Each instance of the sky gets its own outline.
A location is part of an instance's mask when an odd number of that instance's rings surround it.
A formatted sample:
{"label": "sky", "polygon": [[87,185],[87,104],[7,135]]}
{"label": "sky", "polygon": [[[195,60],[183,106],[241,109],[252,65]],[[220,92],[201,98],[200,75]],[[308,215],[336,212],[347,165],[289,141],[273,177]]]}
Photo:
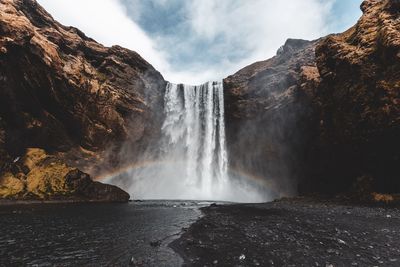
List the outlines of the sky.
{"label": "sky", "polygon": [[210,80],[219,80],[254,62],[267,59],[275,55],[280,46],[289,38],[314,39],[333,33],[341,32],[354,25],[361,14],[360,7],[362,0],[83,0],[37,0],[56,20],[65,25],[77,27],[90,37],[107,46],[118,45],[134,50],[155,67],[169,82],[192,84],[200,84]]}

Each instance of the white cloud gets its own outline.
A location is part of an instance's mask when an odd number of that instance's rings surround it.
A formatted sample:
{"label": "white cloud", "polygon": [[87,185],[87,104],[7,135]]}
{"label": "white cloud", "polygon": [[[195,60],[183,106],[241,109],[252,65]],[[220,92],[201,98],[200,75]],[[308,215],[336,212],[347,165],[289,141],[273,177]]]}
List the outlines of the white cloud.
{"label": "white cloud", "polygon": [[[220,79],[255,61],[262,60],[272,56],[279,47],[288,38],[313,39],[327,34],[327,20],[333,0],[242,0],[191,0],[182,1],[187,13],[185,22],[191,30],[189,36],[169,36],[169,46],[164,44],[168,42],[159,36],[151,38],[133,21],[119,0],[38,0],[57,20],[66,25],[72,25],[79,28],[89,36],[108,46],[116,44],[132,49],[139,53],[164,75],[169,81],[196,84],[209,80]],[[207,53],[220,55],[215,63],[211,64],[209,59],[184,66],[171,66],[166,59],[176,56],[170,52],[179,53],[178,47],[191,51],[189,46],[198,41],[207,41],[213,45],[203,48],[213,53]],[[226,53],[234,50],[247,51],[243,57],[230,59]],[[160,5],[167,5],[168,1],[160,0]],[[194,49],[192,53],[200,53]],[[141,10],[139,5],[137,11]]]}
{"label": "white cloud", "polygon": [[56,0],[37,0],[56,20],[65,25],[71,25],[78,28],[83,31],[86,35],[107,46],[118,45],[128,48],[137,52],[161,72],[168,71],[169,66],[162,52],[158,51],[154,43],[142,29],[128,17],[124,8],[117,0]]}
{"label": "white cloud", "polygon": [[226,69],[231,72],[235,69],[241,68],[245,64],[249,64],[255,61],[264,60],[274,55],[277,49],[284,43],[287,38],[315,39],[327,34],[327,18],[334,0],[321,1],[319,0],[304,0],[300,1],[296,0],[257,0],[245,1],[227,0],[223,1],[213,0],[203,0],[201,1],[191,1],[188,9],[190,13],[189,18],[194,34],[194,38],[204,38],[210,40],[222,37],[226,45],[219,48],[219,53],[225,53],[222,49],[226,49],[230,46],[249,51],[248,55],[237,62],[232,62],[228,60],[224,63]]}

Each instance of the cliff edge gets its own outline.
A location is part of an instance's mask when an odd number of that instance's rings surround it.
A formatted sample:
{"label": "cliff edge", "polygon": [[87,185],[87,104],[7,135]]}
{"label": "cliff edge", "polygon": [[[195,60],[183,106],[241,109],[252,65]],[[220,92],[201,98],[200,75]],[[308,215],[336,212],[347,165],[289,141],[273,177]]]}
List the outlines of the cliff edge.
{"label": "cliff edge", "polygon": [[295,40],[289,39],[272,59],[252,64],[224,80],[226,103],[228,147],[235,157],[230,160],[235,167],[247,170],[270,179],[274,179],[278,190],[289,196],[297,191],[301,194],[316,193],[334,194],[348,192],[400,192],[400,181],[398,177],[400,170],[400,77],[400,2],[396,0],[367,0],[362,3],[361,7],[363,14],[355,26],[343,33],[332,35],[313,41]]}
{"label": "cliff edge", "polygon": [[[63,26],[57,22],[34,0],[0,0],[0,7],[0,186],[4,189],[13,184],[22,184],[29,187],[29,181],[25,176],[29,174],[27,170],[20,172],[17,158],[23,158],[33,149],[38,149],[72,168],[78,168],[95,178],[116,169],[123,164],[126,157],[133,161],[136,155],[142,151],[152,137],[157,135],[161,117],[157,111],[162,105],[162,98],[165,82],[161,74],[135,52],[116,46],[108,48],[99,44],[76,28]],[[50,170],[53,160],[40,162],[40,168]],[[51,197],[56,188],[50,183],[47,197]],[[60,179],[68,173],[63,173],[53,179]],[[12,184],[8,182],[10,176],[14,176]],[[38,197],[43,199],[43,195],[34,193]],[[7,193],[7,197],[11,198],[14,196]]]}

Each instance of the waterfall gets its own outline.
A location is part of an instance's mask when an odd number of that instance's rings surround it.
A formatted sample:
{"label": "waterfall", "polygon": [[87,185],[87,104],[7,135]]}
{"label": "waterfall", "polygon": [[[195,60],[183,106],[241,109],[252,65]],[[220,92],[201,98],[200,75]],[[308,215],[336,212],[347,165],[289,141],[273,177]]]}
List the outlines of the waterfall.
{"label": "waterfall", "polygon": [[180,170],[184,175],[184,183],[195,186],[205,195],[212,195],[213,191],[220,190],[226,184],[227,174],[227,156],[225,136],[224,109],[223,87],[221,82],[209,82],[199,86],[193,86],[168,83],[165,94],[164,109],[166,118],[162,128],[162,132],[163,138],[161,147],[164,154],[163,157],[169,157],[179,161],[183,162],[184,170]]}
{"label": "waterfall", "polygon": [[239,171],[231,170],[228,174],[228,156],[226,147],[223,84],[222,82],[210,82],[197,86],[168,83],[165,90],[163,112],[165,117],[161,130],[161,139],[153,143],[150,152],[142,154],[143,160],[125,172],[109,178],[107,182],[121,187],[126,190],[136,199],[168,199],[219,200],[241,202],[261,202],[271,200],[270,195],[267,191],[263,180]]}

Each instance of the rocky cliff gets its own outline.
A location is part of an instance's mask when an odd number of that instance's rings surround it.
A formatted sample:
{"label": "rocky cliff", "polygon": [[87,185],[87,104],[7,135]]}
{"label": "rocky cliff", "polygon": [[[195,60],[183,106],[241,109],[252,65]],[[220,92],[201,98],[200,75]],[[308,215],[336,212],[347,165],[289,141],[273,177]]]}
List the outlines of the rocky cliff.
{"label": "rocky cliff", "polygon": [[400,112],[399,108],[400,80],[400,2],[396,0],[366,0],[361,6],[363,15],[356,25],[344,33],[330,36],[311,42],[299,40],[288,40],[274,58],[251,65],[224,80],[226,90],[227,128],[231,155],[240,155],[231,159],[233,165],[277,181],[277,187],[289,193],[295,190],[291,185],[295,185],[300,193],[334,193],[365,190],[369,191],[400,192],[400,181],[398,177],[400,170]]}
{"label": "rocky cliff", "polygon": [[282,195],[290,195],[296,192],[296,181],[304,166],[299,159],[305,156],[306,145],[311,137],[310,124],[314,115],[311,105],[312,99],[311,95],[313,88],[302,81],[318,84],[320,79],[315,60],[315,46],[317,42],[289,39],[279,50],[276,56],[268,60],[255,63],[226,78],[224,82],[226,105],[226,123],[229,154],[232,167],[269,180],[275,184],[275,190]]}
{"label": "rocky cliff", "polygon": [[[40,148],[72,168],[79,168],[95,177],[118,167],[127,158],[133,161],[138,153],[144,148],[152,137],[157,135],[161,118],[158,111],[162,105],[162,98],[165,82],[162,76],[148,63],[136,53],[118,46],[107,48],[87,37],[76,28],[63,26],[57,22],[39,5],[33,0],[0,0],[0,162],[1,172],[0,185],[5,187],[4,177],[12,176],[21,180],[24,185],[29,187],[29,182],[21,176],[20,168],[9,167],[16,164],[18,158],[22,158],[30,148]],[[43,161],[40,168],[44,168],[53,161]],[[24,177],[28,174],[29,170],[24,170]],[[122,147],[129,149],[122,152]]]}
{"label": "rocky cliff", "polygon": [[5,199],[12,200],[22,200],[29,201],[33,200],[52,201],[63,201],[80,202],[84,201],[99,202],[128,202],[130,195],[116,186],[108,185],[93,181],[88,174],[84,173],[78,169],[70,167],[62,160],[55,156],[46,154],[45,150],[34,148],[29,148],[24,155],[20,158],[2,166],[2,171],[0,191],[0,196]]}
{"label": "rocky cliff", "polygon": [[[363,15],[356,25],[346,32],[311,41],[289,39],[273,58],[252,64],[224,80],[226,108],[226,127],[231,167],[271,181],[270,185],[283,195],[314,193],[338,193],[359,191],[400,192],[400,151],[400,95],[400,2],[396,0],[366,0],[361,6]],[[127,199],[127,195],[115,188],[92,182],[86,172],[95,177],[116,169],[129,161],[134,161],[150,142],[158,138],[162,119],[162,98],[165,86],[164,78],[136,53],[117,46],[107,48],[87,37],[76,28],[60,25],[33,0],[0,0],[0,196],[21,199],[63,199],[108,200]]]}
{"label": "rocky cliff", "polygon": [[316,98],[319,104],[318,112],[320,124],[318,131],[318,139],[312,152],[314,162],[318,163],[312,171],[308,173],[312,185],[317,185],[316,189],[323,187],[336,191],[354,187],[369,187],[373,190],[387,192],[400,192],[400,182],[399,178],[400,168],[400,119],[400,2],[396,0],[369,0],[363,2],[361,6],[363,15],[355,26],[341,34],[329,36],[319,43],[316,48],[317,65],[321,76],[321,84],[317,87]]}

